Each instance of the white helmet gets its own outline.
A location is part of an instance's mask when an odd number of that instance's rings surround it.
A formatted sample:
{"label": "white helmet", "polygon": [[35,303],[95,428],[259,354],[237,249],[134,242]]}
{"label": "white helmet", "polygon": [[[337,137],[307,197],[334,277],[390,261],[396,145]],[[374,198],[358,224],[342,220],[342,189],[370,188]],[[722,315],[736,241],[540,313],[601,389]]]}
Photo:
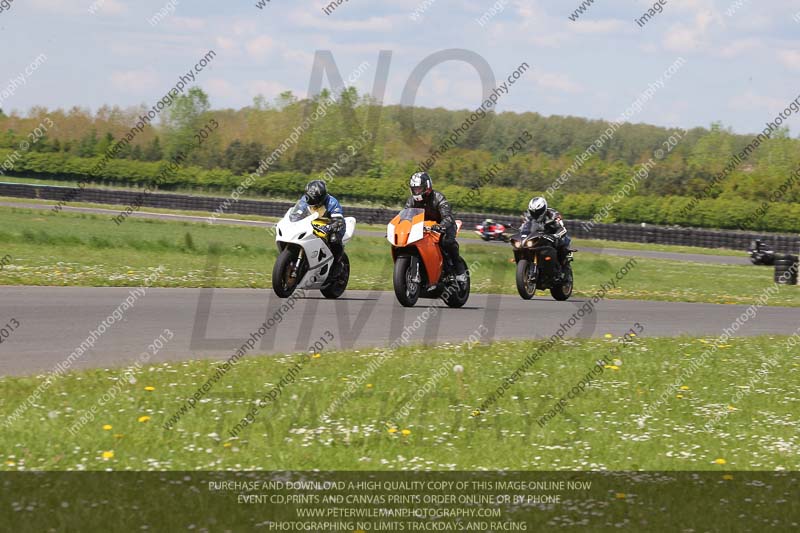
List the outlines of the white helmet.
{"label": "white helmet", "polygon": [[531,199],[528,205],[528,212],[533,220],[539,220],[544,215],[548,208],[546,200],[544,197],[535,197]]}

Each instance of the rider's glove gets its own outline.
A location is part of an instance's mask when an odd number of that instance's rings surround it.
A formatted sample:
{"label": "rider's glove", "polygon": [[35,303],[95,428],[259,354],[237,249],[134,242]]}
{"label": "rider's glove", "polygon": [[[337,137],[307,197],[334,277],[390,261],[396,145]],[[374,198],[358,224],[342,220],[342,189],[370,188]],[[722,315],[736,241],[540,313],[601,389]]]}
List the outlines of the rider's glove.
{"label": "rider's glove", "polygon": [[439,224],[434,224],[436,225],[431,226],[431,231],[433,231],[437,233],[444,233],[444,228],[443,226]]}

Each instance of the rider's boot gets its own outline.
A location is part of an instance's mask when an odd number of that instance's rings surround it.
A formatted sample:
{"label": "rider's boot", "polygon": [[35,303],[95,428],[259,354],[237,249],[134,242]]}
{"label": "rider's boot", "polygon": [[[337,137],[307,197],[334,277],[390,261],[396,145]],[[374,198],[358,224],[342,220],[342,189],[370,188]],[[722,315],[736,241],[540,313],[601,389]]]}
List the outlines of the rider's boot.
{"label": "rider's boot", "polygon": [[331,271],[328,277],[332,279],[337,278],[341,274],[342,270],[342,257],[344,253],[344,248],[342,244],[338,242],[333,242],[329,244],[334,256],[331,268]]}

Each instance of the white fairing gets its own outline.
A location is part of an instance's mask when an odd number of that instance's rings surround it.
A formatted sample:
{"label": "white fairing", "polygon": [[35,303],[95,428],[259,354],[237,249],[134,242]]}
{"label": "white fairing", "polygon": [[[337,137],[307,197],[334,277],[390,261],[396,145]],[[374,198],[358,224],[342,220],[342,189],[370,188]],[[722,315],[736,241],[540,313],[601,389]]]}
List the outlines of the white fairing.
{"label": "white fairing", "polygon": [[[422,239],[424,235],[424,221],[413,225],[408,239],[407,244],[410,244],[417,241]],[[387,224],[387,239],[391,245],[395,245],[395,238],[396,226],[391,222]]]}
{"label": "white fairing", "polygon": [[408,244],[419,241],[423,238],[424,234],[424,226],[425,228],[424,222],[420,222],[413,225],[410,232],[408,240]]}
{"label": "white fairing", "polygon": [[387,226],[387,240],[388,240],[390,244],[394,245],[395,241],[395,225],[390,222]]}
{"label": "white fairing", "polygon": [[[309,268],[303,279],[298,284],[298,288],[307,289],[319,289],[324,285],[331,270],[333,259],[333,254],[325,241],[314,234],[311,222],[319,217],[318,213],[313,213],[309,216],[292,223],[289,218],[290,210],[277,224],[276,243],[295,244],[300,246],[305,250],[303,254],[308,262]],[[345,234],[343,238],[343,243],[349,241],[353,236],[356,224],[356,219],[352,217],[345,217]]]}
{"label": "white fairing", "polygon": [[353,217],[345,217],[346,229],[345,234],[343,238],[343,243],[348,242],[353,236],[355,230],[356,224],[356,219]]}

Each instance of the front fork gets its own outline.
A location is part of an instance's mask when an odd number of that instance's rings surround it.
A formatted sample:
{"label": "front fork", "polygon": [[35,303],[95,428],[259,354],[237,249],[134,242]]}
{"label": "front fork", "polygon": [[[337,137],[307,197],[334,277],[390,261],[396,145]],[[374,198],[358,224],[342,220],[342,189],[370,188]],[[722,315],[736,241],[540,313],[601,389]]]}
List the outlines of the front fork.
{"label": "front fork", "polygon": [[302,264],[304,249],[300,246],[297,259],[293,267],[292,271],[290,275],[291,278],[295,278]]}
{"label": "front fork", "polygon": [[411,281],[418,284],[422,282],[420,271],[421,260],[417,258],[416,262],[412,256],[412,268],[413,268]]}

